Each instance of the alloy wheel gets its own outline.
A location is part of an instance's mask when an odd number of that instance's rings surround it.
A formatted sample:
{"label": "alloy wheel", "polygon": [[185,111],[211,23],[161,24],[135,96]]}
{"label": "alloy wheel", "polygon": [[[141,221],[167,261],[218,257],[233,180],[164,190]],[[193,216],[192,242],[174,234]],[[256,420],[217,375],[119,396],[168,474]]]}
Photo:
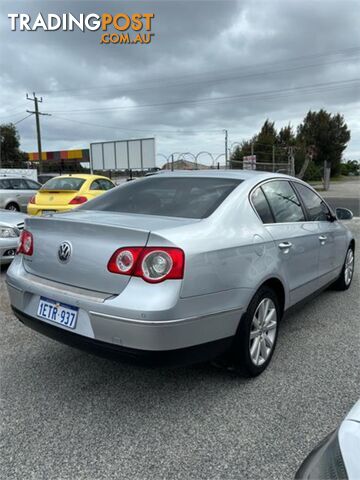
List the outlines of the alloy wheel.
{"label": "alloy wheel", "polygon": [[275,343],[277,326],[278,321],[276,308],[274,302],[269,298],[265,298],[259,303],[252,320],[249,342],[250,356],[252,363],[257,366],[263,365],[267,360],[271,354]]}
{"label": "alloy wheel", "polygon": [[352,249],[350,248],[347,253],[346,259],[345,262],[344,277],[345,283],[348,287],[352,279],[354,267],[354,254]]}
{"label": "alloy wheel", "polygon": [[6,208],[10,211],[16,211],[14,212],[18,211],[15,205],[10,205],[10,206]]}

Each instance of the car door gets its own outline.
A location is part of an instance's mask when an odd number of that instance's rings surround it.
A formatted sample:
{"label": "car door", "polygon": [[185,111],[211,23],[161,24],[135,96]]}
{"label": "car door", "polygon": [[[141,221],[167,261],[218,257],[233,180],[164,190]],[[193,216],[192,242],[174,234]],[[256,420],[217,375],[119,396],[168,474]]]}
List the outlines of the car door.
{"label": "car door", "polygon": [[319,287],[324,286],[337,278],[343,265],[346,248],[345,230],[337,220],[334,220],[334,216],[325,201],[314,191],[305,185],[298,182],[293,183],[306,209],[309,222],[318,224],[319,228],[319,234],[318,239],[320,248],[319,255]]}
{"label": "car door", "polygon": [[9,179],[14,195],[14,197],[16,202],[19,206],[22,211],[26,211],[26,209],[28,202],[32,195],[29,191],[29,189],[25,179],[21,178],[11,178],[13,179]]}
{"label": "car door", "polygon": [[306,214],[297,194],[289,181],[276,179],[263,183],[261,187],[272,211],[274,222],[265,225],[278,247],[279,268],[287,282],[290,294],[290,304],[292,305],[300,301],[312,293],[319,287],[318,280],[319,245],[319,224],[306,221]]}
{"label": "car door", "polygon": [[30,179],[26,179],[25,182],[27,185],[27,190],[28,188],[27,195],[27,199],[28,197],[27,203],[29,203],[30,199],[35,195],[42,185],[39,183],[35,181]]}
{"label": "car door", "polygon": [[14,193],[10,184],[9,179],[0,179],[0,208],[3,209],[10,203],[14,194]]}

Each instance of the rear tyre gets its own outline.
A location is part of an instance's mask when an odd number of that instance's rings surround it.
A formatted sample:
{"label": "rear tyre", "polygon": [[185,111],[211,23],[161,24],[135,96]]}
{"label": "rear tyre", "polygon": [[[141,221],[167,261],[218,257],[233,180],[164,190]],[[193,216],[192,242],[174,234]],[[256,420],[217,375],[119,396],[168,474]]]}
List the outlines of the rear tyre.
{"label": "rear tyre", "polygon": [[14,202],[12,202],[8,204],[5,208],[8,210],[13,211],[18,211],[16,212],[20,211],[20,209],[19,205]]}
{"label": "rear tyre", "polygon": [[343,267],[339,277],[333,285],[334,290],[343,291],[347,290],[350,286],[352,281],[354,269],[354,261],[355,259],[353,246],[350,246],[347,251]]}
{"label": "rear tyre", "polygon": [[263,285],[254,296],[250,303],[246,313],[242,316],[231,354],[231,359],[236,371],[243,376],[250,377],[254,377],[262,373],[270,363],[276,344],[278,332],[278,326],[281,315],[281,311],[276,293],[269,287]]}

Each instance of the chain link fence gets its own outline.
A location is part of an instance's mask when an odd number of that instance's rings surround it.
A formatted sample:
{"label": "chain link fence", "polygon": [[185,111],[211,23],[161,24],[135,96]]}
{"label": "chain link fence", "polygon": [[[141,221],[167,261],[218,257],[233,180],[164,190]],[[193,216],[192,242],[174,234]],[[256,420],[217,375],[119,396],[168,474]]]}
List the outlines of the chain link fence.
{"label": "chain link fence", "polygon": [[249,163],[248,161],[241,161],[231,160],[230,164],[230,168],[235,169],[252,170],[268,172],[279,173],[290,175],[294,176],[294,165],[292,161],[284,162],[253,162]]}

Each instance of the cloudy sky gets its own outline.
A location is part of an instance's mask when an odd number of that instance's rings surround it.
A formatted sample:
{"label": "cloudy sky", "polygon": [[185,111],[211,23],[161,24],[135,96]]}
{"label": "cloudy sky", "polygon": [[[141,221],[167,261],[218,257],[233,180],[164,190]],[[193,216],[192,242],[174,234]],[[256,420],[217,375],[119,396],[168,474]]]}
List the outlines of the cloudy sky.
{"label": "cloudy sky", "polygon": [[[360,12],[358,0],[259,0],[183,1],[171,0],[138,2],[133,0],[112,2],[103,1],[2,1],[0,21],[0,122],[17,122],[24,151],[36,151],[35,117],[20,121],[33,106],[24,96],[34,91],[44,99],[40,110],[53,115],[41,118],[43,150],[85,148],[93,141],[156,136],[158,153],[166,156],[173,152],[191,152],[210,151],[215,157],[224,151],[224,129],[229,130],[229,144],[243,140],[255,134],[266,118],[273,119],[278,127],[290,123],[296,127],[309,109],[325,109],[343,114],[351,130],[352,138],[345,153],[346,158],[360,158]],[[155,13],[152,32],[156,34],[150,45],[100,45],[100,32],[42,32],[11,32],[8,13],[28,13],[34,19],[38,12],[63,14],[136,12]],[[163,163],[163,156],[159,155],[158,164]],[[201,161],[208,163],[204,155]]]}

